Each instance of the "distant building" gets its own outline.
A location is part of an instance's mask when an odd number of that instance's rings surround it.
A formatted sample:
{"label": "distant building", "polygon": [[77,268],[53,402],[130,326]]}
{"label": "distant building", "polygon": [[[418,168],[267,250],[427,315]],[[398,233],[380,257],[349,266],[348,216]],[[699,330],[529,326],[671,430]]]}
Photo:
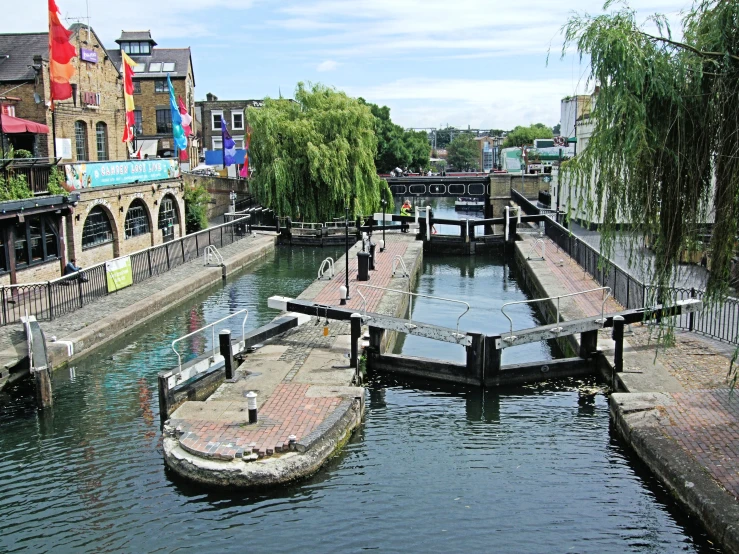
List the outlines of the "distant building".
{"label": "distant building", "polygon": [[[169,92],[167,85],[167,75],[169,74],[176,96],[182,98],[189,114],[194,115],[194,95],[195,79],[190,48],[157,48],[157,43],[151,36],[151,31],[122,31],[120,38],[116,40],[119,48],[110,50],[110,57],[117,67],[121,67],[122,59],[120,51],[126,52],[137,64],[134,70],[134,96],[136,125],[135,129],[137,146],[141,148],[142,155],[166,157],[175,157]],[[199,156],[197,141],[188,138],[188,156],[195,166]]]}
{"label": "distant building", "polygon": [[504,138],[502,137],[481,136],[475,138],[479,146],[480,155],[479,156],[479,166],[483,172],[489,172],[495,168],[499,163],[499,155]]}
{"label": "distant building", "polygon": [[[73,94],[71,99],[56,102],[55,123],[49,108],[49,71],[48,32],[15,34],[0,34],[0,88],[8,93],[12,91],[15,116],[48,126],[51,132],[55,127],[57,142],[56,156],[66,161],[101,161],[127,158],[125,145],[120,140],[124,129],[123,88],[119,68],[111,61],[111,57],[92,28],[75,23],[68,29],[73,32],[70,40],[80,55],[74,59],[76,72],[71,81]],[[53,131],[46,135],[15,137],[16,141],[25,140],[22,145],[37,157],[54,156]]]}
{"label": "distant building", "polygon": [[264,104],[262,99],[240,100],[220,100],[213,93],[207,93],[205,101],[197,101],[196,105],[201,116],[202,138],[202,145],[204,150],[222,150],[221,121],[224,117],[230,133],[236,144],[237,149],[245,148],[246,117],[245,110],[249,107],[260,107]]}

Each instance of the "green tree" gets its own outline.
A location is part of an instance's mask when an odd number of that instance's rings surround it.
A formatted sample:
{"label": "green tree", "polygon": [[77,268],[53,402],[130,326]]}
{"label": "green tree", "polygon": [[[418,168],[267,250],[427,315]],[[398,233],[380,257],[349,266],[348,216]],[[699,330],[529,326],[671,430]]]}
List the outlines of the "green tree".
{"label": "green tree", "polygon": [[374,212],[380,207],[381,194],[391,195],[386,183],[378,177],[374,161],[377,145],[374,116],[367,105],[340,92],[320,84],[309,86],[298,83],[295,94],[295,101],[279,99],[266,99],[263,108],[248,108],[247,118],[252,129],[251,152],[256,170],[251,182],[253,192],[262,205],[272,208],[281,216],[296,217],[299,213],[305,221],[320,222],[342,215],[348,201],[352,216]]}
{"label": "green tree", "polygon": [[196,185],[192,186],[188,186],[184,192],[186,229],[187,234],[192,233],[208,228],[209,224],[207,217],[207,205],[210,200],[210,196],[206,189],[201,185]]}
{"label": "green tree", "polygon": [[508,133],[503,143],[503,148],[531,145],[535,139],[542,138],[552,138],[553,134],[551,128],[541,123],[537,123],[526,127],[522,126],[518,126]]}
{"label": "green tree", "polygon": [[559,123],[552,128],[552,131],[553,135],[559,135],[560,133],[561,128],[561,124]]}
{"label": "green tree", "polygon": [[410,156],[408,166],[417,169],[429,169],[430,160],[431,146],[429,142],[427,133],[423,131],[404,131],[404,142],[409,152]]}
{"label": "green tree", "polygon": [[[587,209],[602,216],[604,232],[602,246],[607,254],[611,253],[619,219],[627,220],[633,232],[627,238],[633,247],[647,236],[654,253],[652,280],[659,286],[671,285],[682,252],[696,249],[706,223],[715,219],[708,251],[712,264],[708,285],[708,299],[719,300],[728,292],[731,259],[735,252],[739,220],[739,157],[736,153],[739,124],[739,1],[698,0],[682,21],[683,42],[673,40],[666,18],[656,14],[640,25],[633,10],[625,7],[601,16],[573,15],[564,27],[563,55],[572,44],[590,59],[590,81],[600,85],[592,115],[594,130],[586,148],[564,166],[563,177],[595,197]],[[645,32],[645,24],[657,29],[656,35]]]}
{"label": "green tree", "polygon": [[477,169],[479,165],[480,151],[479,145],[472,135],[465,133],[457,135],[447,148],[447,160],[450,166],[458,170],[462,170]]}

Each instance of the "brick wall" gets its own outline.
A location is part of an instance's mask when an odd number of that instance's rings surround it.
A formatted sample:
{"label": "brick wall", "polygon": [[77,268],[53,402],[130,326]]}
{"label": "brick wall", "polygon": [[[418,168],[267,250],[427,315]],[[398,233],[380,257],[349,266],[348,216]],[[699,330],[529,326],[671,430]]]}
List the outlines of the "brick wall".
{"label": "brick wall", "polygon": [[[112,187],[103,187],[80,190],[80,200],[68,222],[66,235],[68,258],[75,258],[89,265],[132,253],[163,242],[163,233],[158,227],[159,210],[166,195],[175,200],[178,224],[175,228],[175,238],[182,237],[185,231],[183,190],[184,186],[180,179]],[[89,212],[98,205],[110,218],[114,242],[83,250],[82,245],[82,235],[85,221]],[[132,203],[137,200],[144,205],[149,221],[150,234],[125,239],[125,221],[128,210]]]}
{"label": "brick wall", "polygon": [[[47,110],[45,104],[41,102],[37,104],[34,98],[34,94],[37,88],[33,82],[29,82],[13,90],[9,96],[20,98],[20,102],[6,102],[15,106],[16,117],[45,124],[47,124]],[[36,142],[36,151],[34,154],[38,157],[46,157],[50,155],[48,150],[50,142],[45,135],[38,135]],[[0,88],[6,89],[16,85],[6,84],[0,84]]]}
{"label": "brick wall", "polygon": [[231,210],[230,192],[233,191],[237,193],[237,199],[243,198],[249,194],[248,182],[244,180],[223,178],[219,177],[194,175],[184,173],[183,180],[186,186],[194,186],[203,185],[211,196],[211,202],[208,206],[207,211],[207,216],[210,221]]}

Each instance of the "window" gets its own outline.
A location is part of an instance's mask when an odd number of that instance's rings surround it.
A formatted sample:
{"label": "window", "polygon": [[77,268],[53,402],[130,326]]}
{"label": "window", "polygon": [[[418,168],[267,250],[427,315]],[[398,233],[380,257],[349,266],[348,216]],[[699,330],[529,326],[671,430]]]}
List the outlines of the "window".
{"label": "window", "polygon": [[131,42],[130,45],[130,54],[138,54],[140,53],[140,49],[139,44],[141,43],[135,42]]}
{"label": "window", "polygon": [[169,194],[162,199],[160,207],[158,219],[158,228],[163,232],[163,238],[165,242],[174,238],[174,232],[175,226],[178,222],[178,217],[175,205],[175,201]]}
{"label": "window", "polygon": [[84,224],[82,234],[82,245],[83,249],[95,247],[113,241],[113,236],[111,224],[109,217],[101,206],[95,206],[89,213]]}
{"label": "window", "polygon": [[218,150],[222,149],[222,138],[220,137],[212,137],[212,149],[214,150]]}
{"label": "window", "polygon": [[244,141],[243,137],[232,137],[234,141],[236,149],[243,149],[244,147]]}
{"label": "window", "polygon": [[149,72],[161,72],[162,68],[162,63],[150,63],[149,66]]}
{"label": "window", "polygon": [[126,54],[130,53],[130,43],[126,42],[122,42],[124,43],[121,43],[121,48]]}
{"label": "window", "polygon": [[132,202],[127,212],[124,225],[125,231],[125,240],[126,239],[148,234],[150,231],[148,216],[144,205],[142,201],[137,199]]}
{"label": "window", "polygon": [[143,64],[139,63],[140,64],[136,64],[133,68],[133,72],[136,73],[141,73],[145,72],[146,66],[147,65]]}
{"label": "window", "polygon": [[221,128],[221,121],[223,116],[223,112],[221,111],[213,111],[211,112],[212,116],[212,128],[215,132],[215,130],[220,130]]}
{"label": "window", "polygon": [[87,147],[87,126],[85,122],[81,121],[75,121],[75,133],[76,155],[77,161],[87,161],[89,157]]}
{"label": "window", "polygon": [[172,133],[172,128],[171,109],[156,109],[156,115],[157,133]]}
{"label": "window", "polygon": [[163,65],[163,69],[161,69],[165,72],[173,72],[175,69],[175,63],[169,62],[165,62]]}
{"label": "window", "polygon": [[141,54],[150,54],[151,50],[151,46],[149,42],[140,42],[139,45],[139,49]]}
{"label": "window", "polygon": [[167,81],[162,79],[157,79],[159,80],[155,80],[155,93],[169,93],[169,90],[167,85]]}
{"label": "window", "polygon": [[142,134],[142,111],[140,110],[134,110],[134,116],[135,124],[134,122],[135,132],[138,136]]}
{"label": "window", "polygon": [[133,81],[133,89],[134,94],[141,94],[141,82],[139,81]]}
{"label": "window", "polygon": [[[25,266],[44,262],[58,258],[59,248],[58,229],[52,219],[44,216],[30,216],[22,223],[15,223],[14,228],[15,240],[14,245],[16,266]],[[5,260],[3,260],[2,269],[5,270]],[[4,253],[0,257],[5,258]]]}
{"label": "window", "polygon": [[243,117],[243,113],[237,112],[239,113],[232,113],[232,130],[242,130],[244,127],[243,121],[244,121]]}
{"label": "window", "polygon": [[108,146],[107,125],[103,122],[98,122],[96,125],[96,133],[97,155],[97,161],[105,161],[109,159],[108,152]]}

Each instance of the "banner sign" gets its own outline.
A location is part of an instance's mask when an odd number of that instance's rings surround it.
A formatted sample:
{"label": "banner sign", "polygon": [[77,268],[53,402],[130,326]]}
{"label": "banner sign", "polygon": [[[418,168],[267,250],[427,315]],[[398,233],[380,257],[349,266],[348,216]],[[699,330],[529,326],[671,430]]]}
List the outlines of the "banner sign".
{"label": "banner sign", "polygon": [[153,160],[135,160],[108,162],[73,163],[65,165],[66,183],[65,188],[70,192],[79,189],[147,182],[180,177],[180,169],[177,159],[155,159]]}
{"label": "banner sign", "polygon": [[132,266],[130,256],[126,256],[105,263],[107,287],[109,294],[133,284]]}
{"label": "banner sign", "polygon": [[98,63],[98,55],[96,51],[91,49],[80,48],[80,59],[87,62],[92,63]]}

